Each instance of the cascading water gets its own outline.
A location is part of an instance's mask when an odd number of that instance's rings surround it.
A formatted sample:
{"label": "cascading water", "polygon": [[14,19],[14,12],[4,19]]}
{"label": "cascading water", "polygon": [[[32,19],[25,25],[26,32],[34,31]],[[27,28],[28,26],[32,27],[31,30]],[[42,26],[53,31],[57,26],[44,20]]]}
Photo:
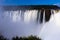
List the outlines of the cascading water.
{"label": "cascading water", "polygon": [[[56,33],[55,31],[56,31],[55,29],[57,28],[58,30],[57,31],[58,31],[57,33],[60,33],[59,31],[59,27],[58,28],[55,26],[55,22],[58,24],[60,23],[59,21],[60,19],[59,18],[60,16],[59,15],[60,15],[59,13],[60,13],[60,11],[56,13],[55,10],[49,10],[49,9],[41,9],[41,10],[16,10],[16,11],[11,10],[11,11],[4,11],[2,13],[0,13],[0,27],[2,27],[0,28],[0,32],[2,31],[2,33],[5,37],[10,38],[11,37],[11,38],[15,36],[29,36],[29,35],[36,35],[42,38],[43,40],[49,40],[50,39],[50,40],[55,40],[55,39],[52,39],[53,37],[51,35],[55,36],[55,35],[53,35],[53,32]],[[53,13],[51,11],[53,11]],[[50,16],[52,17],[50,18]],[[58,19],[58,20],[57,19]],[[58,23],[57,23],[58,22]],[[59,25],[60,26],[60,25]],[[52,38],[51,37],[52,37]]]}
{"label": "cascading water", "polygon": [[44,40],[60,40],[59,36],[60,38],[60,20],[59,22],[60,18],[60,10],[52,10],[50,11],[54,11],[50,13],[52,14],[50,19],[49,22],[45,23],[43,27],[42,28],[41,32],[40,33],[40,37]]}
{"label": "cascading water", "polygon": [[[36,35],[38,36],[39,32],[37,31],[41,29],[40,25],[41,26],[40,24],[43,23],[44,23],[44,18],[46,18],[42,15],[45,15],[44,11],[42,10],[43,11],[39,10],[17,10],[15,11],[4,11],[0,14],[1,16],[0,17],[1,21],[0,19],[0,25],[1,29],[0,30],[1,30],[3,35],[8,38],[10,38],[11,36],[11,38],[15,36],[23,36]],[[43,20],[43,21],[42,22],[42,20]],[[39,24],[39,27],[38,25]]]}
{"label": "cascading water", "polygon": [[36,22],[37,16],[37,14],[38,10],[27,10],[24,14],[24,21],[27,22],[32,22],[30,21],[35,22]]}

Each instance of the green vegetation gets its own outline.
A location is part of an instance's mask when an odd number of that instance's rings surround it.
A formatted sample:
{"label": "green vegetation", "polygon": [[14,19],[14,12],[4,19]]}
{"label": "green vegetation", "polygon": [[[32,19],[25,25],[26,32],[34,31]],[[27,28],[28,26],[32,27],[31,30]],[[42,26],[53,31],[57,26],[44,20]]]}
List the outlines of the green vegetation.
{"label": "green vegetation", "polygon": [[0,40],[7,40],[7,38],[6,38],[2,35],[0,35]]}
{"label": "green vegetation", "polygon": [[[19,37],[17,36],[12,38],[12,40],[41,40],[41,38],[34,36],[30,35],[32,36],[24,37]],[[6,38],[2,35],[0,35],[0,40],[9,40]]]}
{"label": "green vegetation", "polygon": [[12,40],[41,40],[41,38],[34,36],[30,35],[32,36],[24,37],[19,37],[17,36],[12,38]]}

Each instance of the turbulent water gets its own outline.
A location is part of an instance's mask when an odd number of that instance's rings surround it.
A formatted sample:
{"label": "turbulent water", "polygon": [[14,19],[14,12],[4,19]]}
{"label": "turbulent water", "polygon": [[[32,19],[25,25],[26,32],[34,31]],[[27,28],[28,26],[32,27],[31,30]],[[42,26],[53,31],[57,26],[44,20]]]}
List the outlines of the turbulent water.
{"label": "turbulent water", "polygon": [[[43,20],[39,17],[41,16],[40,13],[41,15],[40,11],[36,10],[17,10],[15,11],[4,11],[0,13],[0,34],[4,35],[5,37],[10,38],[11,36],[11,38],[15,36],[25,36],[34,35],[38,35],[39,32],[37,31],[40,30],[42,25],[39,23],[41,22],[40,19]],[[38,16],[38,14],[39,14],[39,15]],[[39,26],[41,27],[38,27]],[[39,29],[38,30],[38,28],[39,28]]]}
{"label": "turbulent water", "polygon": [[60,15],[60,11],[57,11],[57,12],[54,10],[18,10],[14,11],[4,11],[1,13],[0,14],[0,34],[1,34],[8,38],[11,38],[15,36],[24,36],[35,35],[40,37],[44,40],[57,40],[58,39],[59,40],[60,39],[58,35],[60,35],[59,32],[60,34],[59,29],[60,31],[59,25],[60,27],[59,23],[60,25],[60,20],[59,22],[60,18],[59,20]]}
{"label": "turbulent water", "polygon": [[60,10],[53,10],[53,12],[51,16],[50,21],[43,25],[43,27],[39,35],[40,35],[43,40],[60,40]]}

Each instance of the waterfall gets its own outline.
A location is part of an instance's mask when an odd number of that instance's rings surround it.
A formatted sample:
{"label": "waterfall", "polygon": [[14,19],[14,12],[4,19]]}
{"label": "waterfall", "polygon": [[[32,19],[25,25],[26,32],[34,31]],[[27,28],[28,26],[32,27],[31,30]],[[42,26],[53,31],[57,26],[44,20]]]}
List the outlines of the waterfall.
{"label": "waterfall", "polygon": [[44,40],[60,40],[59,36],[60,38],[60,10],[59,9],[57,10],[51,10],[51,16],[49,22],[45,23],[41,30],[39,36],[40,34],[40,37]]}
{"label": "waterfall", "polygon": [[43,16],[43,26],[45,23],[45,11],[44,9]]}
{"label": "waterfall", "polygon": [[4,14],[4,18],[8,17],[14,22],[16,22],[22,20],[26,23],[35,22],[37,21],[37,23],[43,23],[45,19],[44,17],[46,16],[44,16],[45,14],[43,11],[45,10],[24,10],[26,11],[20,10],[16,10],[18,11],[4,11],[3,16]]}
{"label": "waterfall", "polygon": [[30,21],[34,22],[32,21],[36,22],[37,14],[38,10],[27,10],[24,14],[24,21],[27,22],[32,22]]}
{"label": "waterfall", "polygon": [[[14,10],[11,10],[11,11],[4,11],[1,13],[1,16],[0,16],[0,23],[2,24],[0,25],[1,29],[0,30],[2,30],[4,35],[9,38],[17,35],[17,36],[28,36],[28,35],[37,35],[38,36],[40,35],[40,31],[42,30],[46,22],[49,22],[49,19],[50,19],[50,15],[52,15],[50,14],[50,10],[40,9],[40,10],[15,10],[15,11]],[[49,13],[49,14],[48,13]],[[48,14],[48,15],[47,14]],[[48,16],[49,15],[49,16]]]}
{"label": "waterfall", "polygon": [[60,15],[60,10],[54,10],[54,14],[55,24],[58,26],[60,26],[60,17],[59,19]]}

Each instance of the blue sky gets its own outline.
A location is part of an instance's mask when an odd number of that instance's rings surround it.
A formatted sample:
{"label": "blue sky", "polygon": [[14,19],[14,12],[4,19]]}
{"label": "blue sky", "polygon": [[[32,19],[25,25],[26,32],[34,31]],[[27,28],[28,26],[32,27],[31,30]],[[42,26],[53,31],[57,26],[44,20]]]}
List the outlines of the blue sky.
{"label": "blue sky", "polygon": [[50,4],[48,5],[55,4],[60,4],[60,0],[0,0],[0,5],[43,5],[41,4],[46,5],[47,5]]}

